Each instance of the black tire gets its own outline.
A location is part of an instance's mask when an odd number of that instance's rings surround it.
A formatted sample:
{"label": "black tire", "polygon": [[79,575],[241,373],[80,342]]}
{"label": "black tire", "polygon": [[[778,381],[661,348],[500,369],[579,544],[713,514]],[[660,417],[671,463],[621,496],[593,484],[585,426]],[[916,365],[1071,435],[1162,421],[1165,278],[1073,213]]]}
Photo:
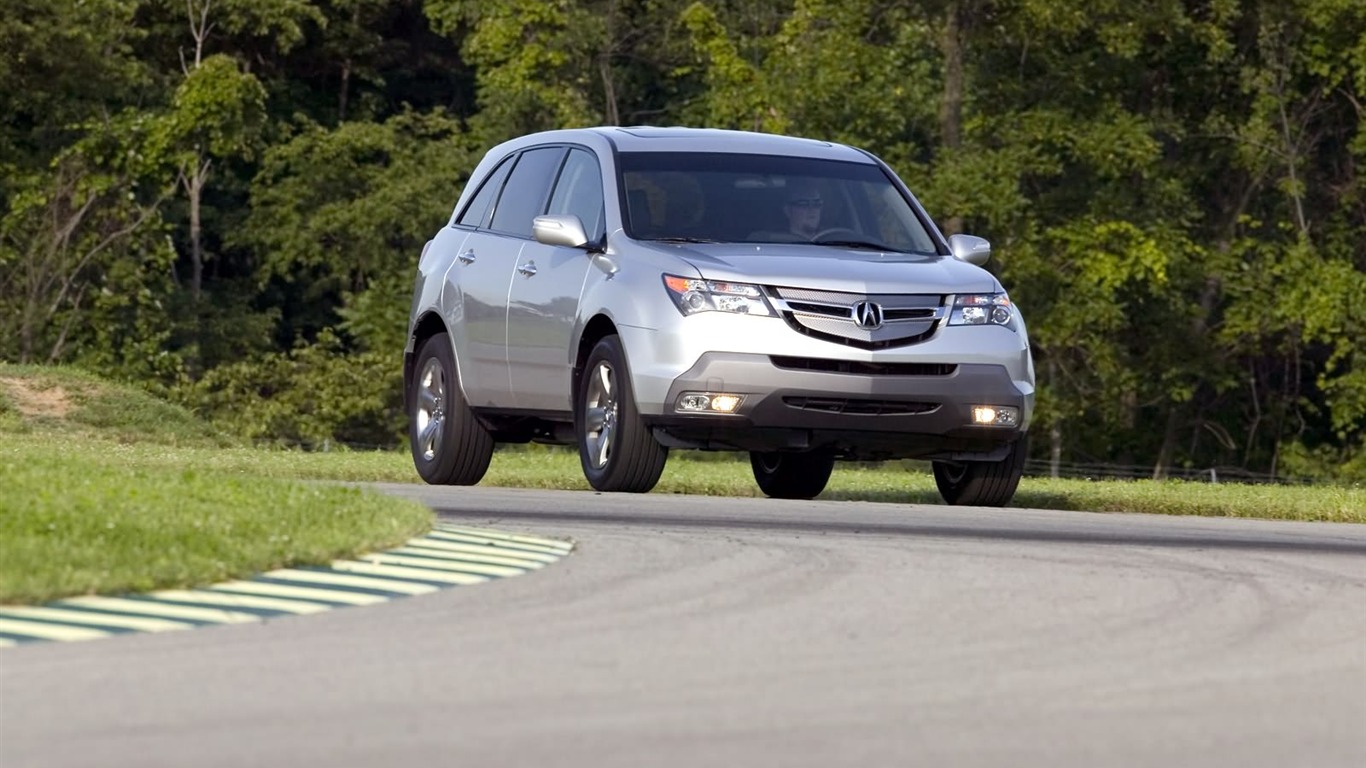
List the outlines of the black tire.
{"label": "black tire", "polygon": [[451,344],[447,334],[441,333],[427,339],[418,350],[410,392],[409,435],[414,464],[420,476],[431,485],[472,485],[478,483],[487,471],[493,453],[494,442],[490,434],[475,417],[463,396]]}
{"label": "black tire", "polygon": [[823,491],[833,470],[835,460],[833,452],[821,449],[804,452],[750,452],[752,471],[759,487],[768,497],[784,499],[812,499]]}
{"label": "black tire", "polygon": [[667,460],[668,450],[656,441],[640,415],[634,400],[629,371],[619,337],[612,335],[601,339],[589,354],[576,390],[575,407],[575,430],[583,472],[591,486],[598,491],[641,493],[650,491],[657,483]]}
{"label": "black tire", "polygon": [[1015,493],[1022,475],[1027,453],[1027,437],[1022,435],[1011,447],[1007,456],[1003,460],[992,462],[955,462],[933,461],[933,468],[936,484],[941,495],[948,504],[959,505],[1000,507],[1008,503]]}

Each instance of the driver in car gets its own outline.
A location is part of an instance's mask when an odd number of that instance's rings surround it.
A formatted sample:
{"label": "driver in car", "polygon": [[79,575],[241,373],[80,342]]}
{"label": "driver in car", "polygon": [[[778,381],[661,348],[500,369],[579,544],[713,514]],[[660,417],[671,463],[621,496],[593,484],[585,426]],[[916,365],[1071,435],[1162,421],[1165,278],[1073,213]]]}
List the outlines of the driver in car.
{"label": "driver in car", "polygon": [[819,232],[823,201],[819,191],[815,187],[808,185],[795,185],[788,193],[783,207],[784,213],[788,221],[790,233],[806,240],[811,240]]}

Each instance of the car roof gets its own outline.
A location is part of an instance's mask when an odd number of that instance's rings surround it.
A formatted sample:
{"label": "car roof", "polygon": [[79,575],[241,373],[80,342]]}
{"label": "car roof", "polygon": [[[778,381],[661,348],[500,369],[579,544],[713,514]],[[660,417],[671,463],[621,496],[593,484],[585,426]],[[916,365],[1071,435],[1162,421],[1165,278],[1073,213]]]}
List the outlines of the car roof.
{"label": "car roof", "polygon": [[607,140],[621,152],[683,152],[773,154],[864,163],[875,162],[867,153],[845,145],[813,139],[744,131],[704,128],[636,126],[632,127],[601,126],[588,128],[550,131],[526,136],[509,143],[520,147],[535,143],[584,140],[591,136]]}

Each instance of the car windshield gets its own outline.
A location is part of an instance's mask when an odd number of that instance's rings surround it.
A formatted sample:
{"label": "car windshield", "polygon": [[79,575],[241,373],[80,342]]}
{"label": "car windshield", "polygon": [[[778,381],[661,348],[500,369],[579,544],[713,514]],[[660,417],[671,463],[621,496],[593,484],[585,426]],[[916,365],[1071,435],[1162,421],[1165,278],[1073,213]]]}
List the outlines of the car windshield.
{"label": "car windshield", "polygon": [[625,196],[623,215],[627,234],[633,238],[668,242],[793,243],[935,254],[935,242],[905,196],[878,165],[772,155],[658,152],[632,152],[619,155]]}

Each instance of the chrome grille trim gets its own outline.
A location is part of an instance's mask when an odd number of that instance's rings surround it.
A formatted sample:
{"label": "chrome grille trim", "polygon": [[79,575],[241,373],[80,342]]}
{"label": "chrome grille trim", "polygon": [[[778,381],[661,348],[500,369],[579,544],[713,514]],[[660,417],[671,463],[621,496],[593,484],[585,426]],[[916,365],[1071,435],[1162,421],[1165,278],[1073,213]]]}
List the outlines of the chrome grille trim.
{"label": "chrome grille trim", "polygon": [[[865,349],[878,349],[913,344],[928,338],[947,316],[946,296],[939,294],[865,294],[770,286],[766,291],[770,301],[781,317],[796,331],[819,339]],[[882,309],[882,325],[871,329],[860,328],[854,323],[853,308],[855,303],[869,301],[877,303]]]}

